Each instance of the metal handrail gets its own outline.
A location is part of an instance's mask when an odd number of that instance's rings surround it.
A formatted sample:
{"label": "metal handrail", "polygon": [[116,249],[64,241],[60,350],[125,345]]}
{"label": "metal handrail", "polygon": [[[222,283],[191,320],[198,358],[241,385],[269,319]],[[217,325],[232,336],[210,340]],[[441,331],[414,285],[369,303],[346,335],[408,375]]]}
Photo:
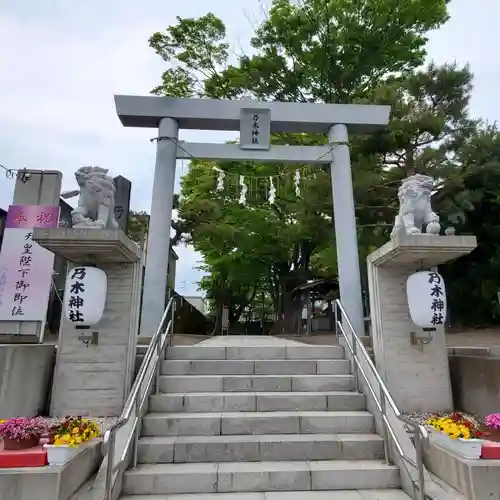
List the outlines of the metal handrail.
{"label": "metal handrail", "polygon": [[[171,297],[167,305],[159,326],[150,342],[140,368],[121,414],[117,422],[104,433],[103,442],[103,460],[107,459],[106,465],[105,486],[104,500],[112,500],[112,494],[114,483],[113,479],[114,473],[125,464],[131,446],[133,443],[133,455],[132,462],[133,466],[137,467],[137,450],[144,405],[149,395],[153,378],[156,382],[156,394],[159,394],[161,364],[162,356],[166,347],[170,341],[170,334],[173,330],[175,313],[175,298]],[[114,466],[116,435],[117,431],[128,423],[135,408],[135,416],[133,425],[118,463]],[[145,389],[141,396],[141,390],[146,379]],[[153,360],[154,353],[158,356]],[[148,370],[150,372],[147,380]]]}
{"label": "metal handrail", "polygon": [[[390,464],[389,447],[389,438],[391,439],[401,459],[416,468],[418,477],[416,486],[412,481],[417,490],[417,500],[426,500],[425,489],[425,481],[423,459],[423,443],[428,441],[428,433],[425,427],[407,419],[402,415],[364,346],[354,329],[350,320],[339,299],[335,301],[335,321],[337,337],[339,330],[344,338],[348,348],[356,365],[354,372],[356,390],[360,390],[358,370],[363,377],[374,400],[383,422],[384,457],[386,462]],[[397,418],[411,428],[415,439],[416,461],[406,455],[389,421],[387,413],[388,404]],[[361,353],[378,383],[380,388],[378,396],[371,384],[365,371],[360,364],[358,357],[359,352]],[[338,316],[339,310],[355,341],[351,343]]]}

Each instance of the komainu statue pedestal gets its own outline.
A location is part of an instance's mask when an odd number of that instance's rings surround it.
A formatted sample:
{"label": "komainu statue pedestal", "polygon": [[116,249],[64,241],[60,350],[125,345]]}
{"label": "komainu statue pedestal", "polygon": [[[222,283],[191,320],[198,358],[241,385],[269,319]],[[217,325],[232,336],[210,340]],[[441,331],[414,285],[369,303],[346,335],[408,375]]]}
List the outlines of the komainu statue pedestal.
{"label": "komainu statue pedestal", "polygon": [[132,382],[138,330],[142,275],[141,249],[121,231],[91,228],[73,229],[56,228],[58,229],[35,229],[32,239],[68,261],[68,271],[74,267],[94,265],[107,274],[107,291],[105,307],[102,317],[98,323],[83,331],[63,316],[59,334],[57,357],[52,390],[51,416],[88,415],[96,417],[120,416]]}
{"label": "komainu statue pedestal", "polygon": [[[433,269],[437,266],[470,253],[477,245],[476,236],[443,236],[427,234],[406,235],[402,230],[388,242],[367,257],[373,343],[376,365],[390,392],[401,411],[417,411],[430,412],[452,409],[453,405],[444,326],[439,324],[434,332],[425,333],[412,322],[409,311],[406,288],[406,281],[410,275],[422,269]],[[412,331],[418,337],[429,336],[427,341],[414,344],[410,341]]]}

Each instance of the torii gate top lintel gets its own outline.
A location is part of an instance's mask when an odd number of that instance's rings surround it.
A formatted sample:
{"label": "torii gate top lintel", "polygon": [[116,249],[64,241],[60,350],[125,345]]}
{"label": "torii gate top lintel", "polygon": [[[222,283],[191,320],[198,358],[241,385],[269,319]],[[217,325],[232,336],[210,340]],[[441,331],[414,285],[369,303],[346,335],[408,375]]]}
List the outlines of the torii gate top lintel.
{"label": "torii gate top lintel", "polygon": [[[247,160],[300,163],[331,163],[332,192],[336,237],[339,282],[341,298],[354,328],[361,336],[364,332],[364,321],[355,214],[349,147],[349,134],[366,134],[385,129],[389,121],[390,107],[382,105],[336,104],[272,102],[245,100],[224,100],[116,95],[115,100],[117,113],[122,124],[127,127],[154,128],[158,129],[156,161],[151,209],[141,323],[141,334],[150,335],[157,330],[164,312],[168,265],[173,195],[175,182],[176,159],[190,157],[214,160],[243,161]],[[200,144],[179,141],[179,129],[231,131],[241,130],[239,144]],[[328,145],[319,146],[271,145],[271,132],[306,133],[325,133],[328,137]]]}
{"label": "torii gate top lintel", "polygon": [[246,100],[224,100],[193,98],[177,98],[150,96],[115,95],[115,101],[117,113],[122,124],[127,127],[157,128],[162,118],[167,117],[176,120],[180,129],[236,131],[240,128],[241,111],[246,108],[269,109],[271,114],[271,132],[306,133],[328,133],[333,124],[345,124],[350,133],[370,133],[387,128],[391,106],[381,105],[303,103],[281,102],[269,102]]}

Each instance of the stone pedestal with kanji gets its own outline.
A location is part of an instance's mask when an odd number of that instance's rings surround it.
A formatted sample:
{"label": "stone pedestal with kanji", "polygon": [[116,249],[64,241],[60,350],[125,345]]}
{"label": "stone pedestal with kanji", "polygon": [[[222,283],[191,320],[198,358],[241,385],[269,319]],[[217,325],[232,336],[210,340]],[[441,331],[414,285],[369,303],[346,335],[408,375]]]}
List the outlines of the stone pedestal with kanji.
{"label": "stone pedestal with kanji", "polygon": [[477,245],[476,236],[442,236],[426,234],[409,235],[401,233],[367,257],[372,334],[376,365],[397,405],[401,411],[419,411],[430,412],[452,409],[453,405],[444,324],[437,324],[435,331],[425,332],[412,322],[409,311],[406,289],[406,281],[410,275],[422,269],[433,270],[440,265],[470,253]]}
{"label": "stone pedestal with kanji", "polygon": [[140,248],[120,230],[90,229],[57,229],[35,230],[32,239],[69,262],[69,274],[75,266],[96,266],[107,274],[107,291],[105,307],[101,320],[86,330],[82,330],[77,322],[72,322],[62,317],[51,398],[51,416],[80,415],[89,415],[97,417],[119,416],[130,388],[132,380],[138,330],[142,274],[142,256]]}

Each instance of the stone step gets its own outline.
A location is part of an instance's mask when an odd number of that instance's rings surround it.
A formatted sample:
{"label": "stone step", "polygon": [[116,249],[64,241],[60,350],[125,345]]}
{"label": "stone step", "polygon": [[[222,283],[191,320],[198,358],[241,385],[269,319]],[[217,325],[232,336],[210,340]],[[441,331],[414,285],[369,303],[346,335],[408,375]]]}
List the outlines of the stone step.
{"label": "stone step", "polygon": [[290,412],[245,412],[233,413],[229,412],[191,413],[149,413],[142,419],[142,436],[194,436],[279,434],[356,433],[372,433],[374,429],[374,419],[371,413],[363,411],[342,412],[328,411],[294,411]]}
{"label": "stone step", "polygon": [[354,377],[350,375],[166,375],[160,377],[160,391],[164,393],[195,392],[282,392],[295,391],[302,392],[335,391],[344,391],[354,389]]}
{"label": "stone step", "polygon": [[294,346],[203,346],[199,345],[193,346],[172,346],[168,347],[166,355],[167,359],[182,360],[267,360],[273,359],[290,360],[304,360],[311,359],[315,360],[326,359],[344,359],[344,350],[342,346],[334,345],[304,345]]}
{"label": "stone step", "polygon": [[370,461],[348,461],[339,460],[335,461],[248,462],[209,463],[183,464],[144,464],[135,469],[124,472],[123,493],[135,495],[156,494],[246,492],[292,491],[396,488],[400,486],[399,469],[376,460]]}
{"label": "stone step", "polygon": [[203,436],[147,437],[140,439],[138,450],[140,463],[230,462],[234,461],[239,462],[302,460],[367,460],[383,458],[383,442],[380,436],[373,434],[290,434],[285,435],[247,435]]}
{"label": "stone step", "polygon": [[334,374],[350,374],[350,362],[342,359],[300,360],[282,360],[278,359],[264,360],[210,360],[202,359],[200,360],[168,360],[162,363],[161,372],[164,375],[254,375],[284,375],[288,374],[293,375]]}
{"label": "stone step", "polygon": [[365,395],[359,393],[346,391],[329,392],[264,392],[232,393],[228,392],[190,393],[178,393],[160,394],[151,396],[149,402],[149,412],[184,412],[193,413],[200,412],[223,411],[235,412],[244,411],[248,412],[291,411],[295,410],[310,411],[334,410],[339,411],[353,411],[366,409]]}
{"label": "stone step", "polygon": [[348,490],[326,491],[298,491],[254,493],[220,493],[197,494],[193,495],[189,494],[159,495],[134,495],[121,497],[121,500],[412,500],[403,491],[395,489],[378,489],[374,490]]}

